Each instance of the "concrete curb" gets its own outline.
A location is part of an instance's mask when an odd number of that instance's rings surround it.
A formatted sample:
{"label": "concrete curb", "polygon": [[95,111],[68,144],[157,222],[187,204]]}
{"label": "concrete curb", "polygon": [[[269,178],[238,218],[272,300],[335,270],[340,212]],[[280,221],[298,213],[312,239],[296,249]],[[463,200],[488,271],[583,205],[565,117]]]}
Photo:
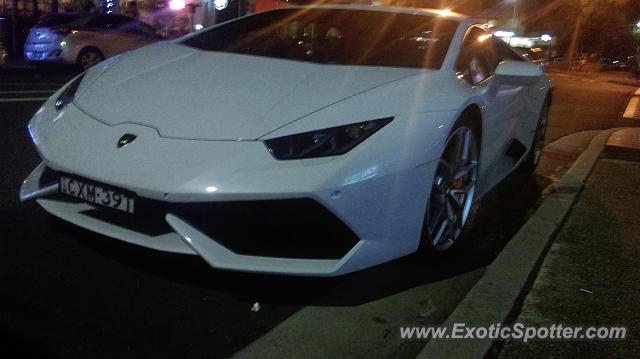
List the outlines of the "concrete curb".
{"label": "concrete curb", "polygon": [[[505,323],[522,297],[530,281],[535,275],[536,271],[553,239],[565,221],[571,208],[605,146],[609,137],[616,129],[603,131],[594,138],[587,149],[583,152],[570,169],[562,178],[553,193],[547,197],[535,213],[505,247],[495,260],[488,266],[484,276],[480,279],[442,325],[450,331],[456,323],[465,323],[466,327],[488,326],[492,324]],[[490,339],[460,340],[443,339],[431,339],[419,354],[417,358],[471,358],[476,359],[486,357],[494,342]]]}

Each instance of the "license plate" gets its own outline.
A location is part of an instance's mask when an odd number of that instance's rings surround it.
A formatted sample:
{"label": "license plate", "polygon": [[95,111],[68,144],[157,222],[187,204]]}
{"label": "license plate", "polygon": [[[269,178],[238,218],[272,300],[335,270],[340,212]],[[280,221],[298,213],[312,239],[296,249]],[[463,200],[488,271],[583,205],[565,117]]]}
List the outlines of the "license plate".
{"label": "license plate", "polygon": [[135,197],[123,191],[99,184],[89,182],[75,178],[62,176],[60,179],[60,192],[79,199],[129,213],[134,213]]}

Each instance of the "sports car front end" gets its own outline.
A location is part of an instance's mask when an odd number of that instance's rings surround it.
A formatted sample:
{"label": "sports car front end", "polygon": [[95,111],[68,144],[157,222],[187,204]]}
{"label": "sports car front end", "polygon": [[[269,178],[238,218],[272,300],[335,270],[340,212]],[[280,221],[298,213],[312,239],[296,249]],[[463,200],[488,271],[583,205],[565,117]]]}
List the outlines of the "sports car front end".
{"label": "sports car front end", "polygon": [[[28,130],[43,161],[23,183],[21,200],[35,199],[46,211],[69,222],[107,236],[162,251],[198,255],[213,267],[230,270],[293,275],[336,276],[365,268],[415,252],[420,242],[427,198],[446,136],[469,95],[453,73],[438,71],[458,26],[456,21],[406,12],[389,17],[401,26],[436,27],[442,34],[422,30],[410,37],[391,33],[395,48],[375,57],[386,63],[351,63],[352,59],[315,59],[317,42],[293,43],[295,54],[283,59],[271,54],[245,55],[253,45],[243,43],[240,50],[211,51],[201,48],[198,35],[177,42],[152,45],[95,66],[53,95],[32,118]],[[328,30],[322,50],[332,49],[353,24],[352,11],[338,7],[317,12],[346,22]],[[373,23],[365,16],[386,17],[391,13],[358,9],[364,27]],[[417,61],[395,51],[409,45],[416,50]],[[288,9],[273,13],[277,21],[290,21]],[[234,21],[219,28],[228,37]],[[432,50],[431,64],[424,64],[424,52]],[[299,51],[314,61],[297,60]],[[218,43],[205,32],[206,44]],[[315,14],[307,9],[300,16]]]}
{"label": "sports car front end", "polygon": [[[401,117],[396,118],[348,153],[338,156],[288,160],[277,160],[262,140],[228,141],[190,140],[161,137],[155,129],[139,124],[128,123],[112,126],[100,122],[71,103],[58,113],[52,98],[32,120],[29,129],[43,161],[24,182],[21,192],[23,200],[34,198],[48,212],[65,220],[98,233],[158,250],[199,255],[213,267],[233,270],[288,274],[329,276],[343,274],[397,258],[415,251],[418,245],[425,201],[436,162],[409,155],[421,141],[407,136],[409,121]],[[135,134],[135,140],[119,148],[118,143],[124,134]],[[405,160],[399,161],[398,151],[405,153]]]}

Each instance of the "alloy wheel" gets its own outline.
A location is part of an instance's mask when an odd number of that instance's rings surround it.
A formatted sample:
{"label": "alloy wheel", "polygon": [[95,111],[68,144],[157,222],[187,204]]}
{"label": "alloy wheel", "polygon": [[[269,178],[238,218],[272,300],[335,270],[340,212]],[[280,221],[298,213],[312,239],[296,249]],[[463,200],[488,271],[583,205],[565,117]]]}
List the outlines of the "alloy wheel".
{"label": "alloy wheel", "polygon": [[446,250],[458,239],[468,218],[473,202],[477,179],[478,161],[478,149],[474,132],[468,127],[458,127],[450,136],[445,147],[445,150],[439,162],[434,179],[427,210],[426,222],[432,247],[438,251]]}
{"label": "alloy wheel", "polygon": [[79,62],[83,69],[88,69],[92,67],[102,61],[102,56],[96,52],[92,51],[89,51],[82,54]]}

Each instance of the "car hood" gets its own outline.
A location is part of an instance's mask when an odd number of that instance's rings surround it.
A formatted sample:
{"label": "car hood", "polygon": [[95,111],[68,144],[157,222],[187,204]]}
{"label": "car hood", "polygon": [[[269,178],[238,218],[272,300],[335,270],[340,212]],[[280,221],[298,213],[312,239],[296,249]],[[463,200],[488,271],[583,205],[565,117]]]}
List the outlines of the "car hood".
{"label": "car hood", "polygon": [[179,44],[165,43],[146,47],[95,68],[88,73],[76,96],[75,103],[83,111],[98,120],[111,125],[134,123],[155,128],[161,136],[171,138],[215,140],[254,140],[316,111],[384,84],[425,71],[418,69],[331,65],[325,65],[255,56],[196,50]]}

